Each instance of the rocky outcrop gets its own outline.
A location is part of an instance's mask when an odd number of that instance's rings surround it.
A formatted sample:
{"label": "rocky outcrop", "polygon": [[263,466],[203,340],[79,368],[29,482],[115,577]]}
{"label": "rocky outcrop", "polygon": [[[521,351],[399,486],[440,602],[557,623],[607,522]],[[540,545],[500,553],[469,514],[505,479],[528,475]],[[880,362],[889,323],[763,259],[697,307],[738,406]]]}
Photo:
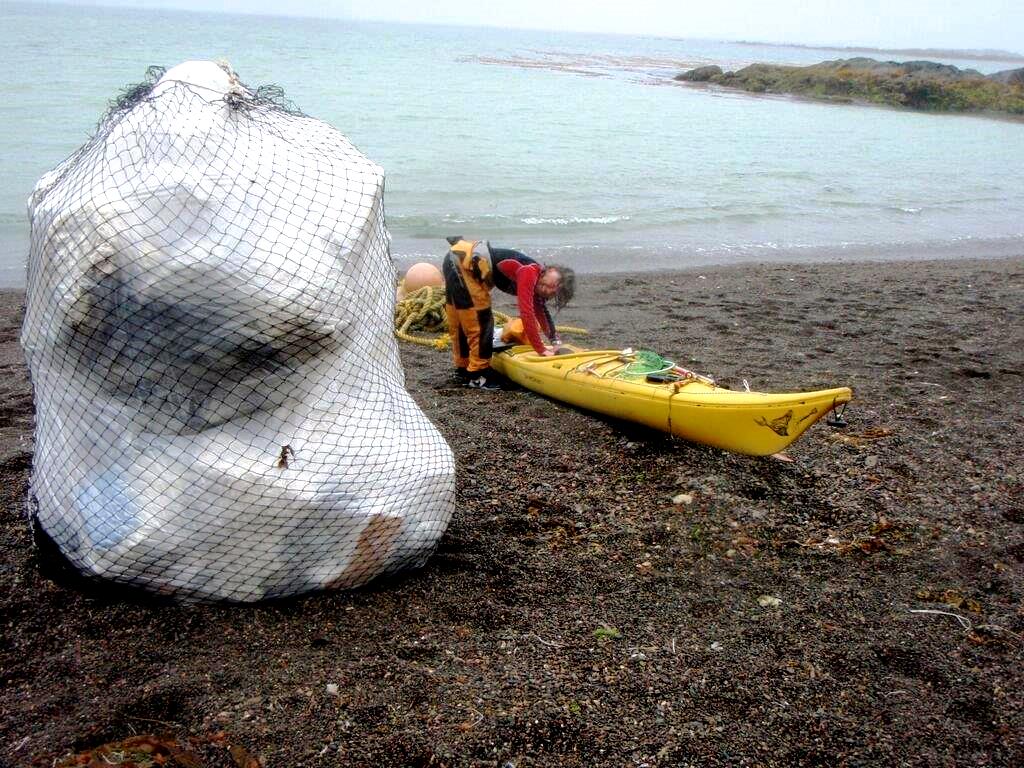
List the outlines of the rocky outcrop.
{"label": "rocky outcrop", "polygon": [[675,80],[679,81],[698,82],[708,82],[714,77],[723,75],[723,70],[718,65],[710,65],[693,69],[675,76]]}
{"label": "rocky outcrop", "polygon": [[822,62],[802,69],[848,70],[890,75],[915,75],[953,80],[983,77],[981,73],[973,69],[961,69],[955,66],[930,61],[918,60],[903,62],[881,61],[865,57],[856,57],[848,59],[840,59]]}
{"label": "rocky outcrop", "polygon": [[1002,83],[1013,85],[1024,85],[1024,68],[1005,70],[988,75],[989,79]]}
{"label": "rocky outcrop", "polygon": [[831,101],[859,101],[931,111],[1003,113],[1024,116],[1024,69],[1010,70],[986,77],[977,71],[929,61],[895,62],[856,57],[829,61],[804,67],[754,64],[733,72],[713,72],[717,67],[705,66],[677,75],[674,79],[684,82],[705,82],[755,93],[790,94]]}

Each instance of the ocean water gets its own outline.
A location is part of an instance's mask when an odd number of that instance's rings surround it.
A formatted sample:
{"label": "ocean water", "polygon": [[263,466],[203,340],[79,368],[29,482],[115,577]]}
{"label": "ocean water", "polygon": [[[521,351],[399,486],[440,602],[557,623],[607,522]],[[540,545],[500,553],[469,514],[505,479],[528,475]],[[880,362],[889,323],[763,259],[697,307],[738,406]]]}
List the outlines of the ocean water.
{"label": "ocean water", "polygon": [[[3,77],[0,81],[0,118],[4,127],[0,168],[0,286],[22,286],[28,246],[27,198],[37,179],[87,141],[109,101],[153,64],[171,66],[187,59],[228,59],[248,85],[278,84],[300,109],[339,128],[387,173],[386,209],[394,259],[401,265],[443,255],[445,235],[465,234],[589,271],[639,270],[756,261],[983,256],[1024,252],[1024,123],[974,117],[927,114],[720,92],[674,83],[674,73],[712,62],[731,69],[756,61],[806,64],[853,53],[679,39],[562,33],[4,3],[0,5]],[[1020,62],[943,60],[987,72],[1021,66]]]}

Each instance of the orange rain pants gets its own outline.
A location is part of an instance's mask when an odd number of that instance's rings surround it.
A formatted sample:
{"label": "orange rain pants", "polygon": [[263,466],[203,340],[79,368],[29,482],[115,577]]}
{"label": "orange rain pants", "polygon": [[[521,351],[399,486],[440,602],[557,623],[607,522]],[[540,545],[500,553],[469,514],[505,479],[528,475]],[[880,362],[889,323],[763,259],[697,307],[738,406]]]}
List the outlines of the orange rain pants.
{"label": "orange rain pants", "polygon": [[494,325],[490,292],[492,286],[490,258],[484,253],[474,252],[479,242],[460,240],[453,245],[445,258],[443,265],[446,293],[445,309],[455,366],[472,373],[489,368],[493,350]]}

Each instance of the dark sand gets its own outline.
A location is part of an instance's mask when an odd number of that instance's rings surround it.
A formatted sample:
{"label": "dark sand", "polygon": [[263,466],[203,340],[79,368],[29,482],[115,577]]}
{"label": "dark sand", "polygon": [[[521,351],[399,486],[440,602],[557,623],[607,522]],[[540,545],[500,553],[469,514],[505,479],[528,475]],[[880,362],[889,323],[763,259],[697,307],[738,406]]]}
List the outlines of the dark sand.
{"label": "dark sand", "polygon": [[819,423],[789,450],[793,463],[731,455],[574,410],[523,391],[491,394],[453,388],[446,354],[403,344],[410,390],[450,441],[459,463],[458,509],[440,549],[423,570],[357,590],[249,607],[165,605],[140,595],[106,594],[62,576],[33,550],[22,513],[31,456],[32,402],[16,338],[22,297],[8,292],[0,301],[0,455],[3,483],[0,522],[0,765],[52,765],[55,758],[140,733],[191,743],[198,765],[301,766],[1015,766],[1024,765],[1024,257],[1005,260],[736,267],[676,273],[580,278],[578,300],[559,320],[592,329],[585,346],[648,347],[732,385],[775,391],[849,385],[856,391],[844,432]]}

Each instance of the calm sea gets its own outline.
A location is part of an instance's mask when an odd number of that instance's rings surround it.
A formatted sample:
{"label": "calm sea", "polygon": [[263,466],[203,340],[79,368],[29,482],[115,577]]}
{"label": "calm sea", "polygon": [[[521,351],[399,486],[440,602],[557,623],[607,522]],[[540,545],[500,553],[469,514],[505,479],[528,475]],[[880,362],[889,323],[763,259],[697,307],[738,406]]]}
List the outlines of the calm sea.
{"label": "calm sea", "polygon": [[[227,59],[249,85],[278,84],[300,109],[337,127],[387,172],[386,211],[399,265],[424,258],[440,259],[446,234],[474,235],[588,271],[638,270],[746,261],[1024,254],[1024,123],[729,94],[675,84],[674,73],[711,62],[731,69],[751,62],[810,63],[850,53],[693,40],[504,30],[0,3],[2,39],[0,190],[0,286],[22,286],[29,235],[24,203],[37,179],[87,140],[108,102],[126,86],[141,81],[149,64],[170,66],[188,59]],[[1021,66],[1019,62],[946,61],[987,72]]]}

